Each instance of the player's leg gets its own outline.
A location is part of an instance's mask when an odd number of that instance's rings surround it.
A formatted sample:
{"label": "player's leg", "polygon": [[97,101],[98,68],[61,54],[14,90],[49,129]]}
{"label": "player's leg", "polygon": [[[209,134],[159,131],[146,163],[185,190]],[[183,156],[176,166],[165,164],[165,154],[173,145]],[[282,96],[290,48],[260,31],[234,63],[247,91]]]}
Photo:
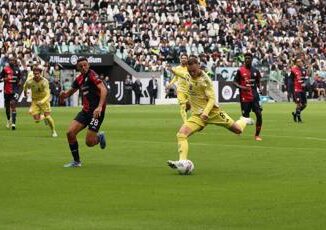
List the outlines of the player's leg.
{"label": "player's leg", "polygon": [[177,134],[178,147],[179,159],[180,160],[186,160],[188,156],[188,137],[190,136],[199,130],[203,129],[201,128],[203,127],[193,122],[186,122],[180,129]]}
{"label": "player's leg", "polygon": [[297,116],[300,115],[301,111],[300,109],[301,107],[301,101],[299,93],[294,93],[294,101],[296,105],[295,111],[293,112],[292,113],[293,118],[294,122],[297,122]]}
{"label": "player's leg", "polygon": [[105,116],[105,112],[102,112],[100,117],[98,118],[94,118],[92,117],[88,125],[88,130],[86,136],[86,144],[88,147],[92,147],[98,144],[100,144],[100,146],[103,150],[106,146],[106,140],[104,132],[98,132],[100,128]]}
{"label": "player's leg", "polygon": [[246,121],[246,125],[252,125],[254,124],[254,120],[251,118],[250,117],[250,113],[253,109],[253,107],[254,103],[252,102],[241,102],[241,108],[242,120]]}
{"label": "player's leg", "polygon": [[260,136],[261,129],[263,120],[262,119],[262,110],[259,104],[259,102],[255,102],[253,105],[253,112],[255,113],[256,117],[256,127],[255,136],[255,140],[260,141],[263,139]]}
{"label": "player's leg", "polygon": [[235,121],[224,111],[219,108],[214,108],[209,115],[209,117],[207,121],[208,124],[213,124],[217,125],[222,126],[233,132],[233,133],[240,134],[242,133],[246,126],[248,121],[246,120],[249,119],[242,116],[239,120]]}
{"label": "player's leg", "polygon": [[179,161],[188,159],[188,149],[189,151],[188,144],[188,137],[195,133],[196,132],[204,128],[205,126],[204,122],[201,120],[199,116],[191,116],[181,127],[178,132],[176,136],[177,136],[178,147],[179,159],[178,161],[173,161],[169,160],[167,163],[169,167],[176,169],[178,166]]}
{"label": "player's leg", "polygon": [[12,121],[12,130],[15,130],[16,128],[16,114],[17,116],[16,110],[17,102],[16,97],[18,97],[18,94],[14,96],[10,102],[10,106]]}
{"label": "player's leg", "polygon": [[37,103],[32,102],[30,108],[29,107],[29,112],[32,116],[35,122],[35,123],[39,123],[43,118],[41,115],[41,111],[39,106],[37,105],[35,104]]}
{"label": "player's leg", "polygon": [[77,138],[76,138],[78,133],[85,128],[85,125],[75,120],[73,120],[70,125],[67,132],[67,137],[69,145],[70,150],[74,161],[70,163],[63,165],[66,167],[77,167],[81,166],[79,152],[79,148]]}
{"label": "player's leg", "polygon": [[5,109],[7,120],[6,128],[7,126],[7,128],[11,128],[11,123],[10,108],[10,101],[11,99],[10,95],[6,94],[4,95],[5,105]]}
{"label": "player's leg", "polygon": [[[242,115],[238,120],[234,122],[232,118],[225,112],[221,110],[219,113],[219,117],[222,121],[222,125],[229,129],[231,131],[237,134],[241,134],[244,130],[247,125],[253,125],[254,123],[252,119],[250,117],[251,105],[253,103],[249,102],[241,102],[241,111]],[[223,118],[223,116],[227,118],[228,119]]]}
{"label": "player's leg", "polygon": [[81,111],[70,124],[70,125],[66,134],[70,150],[73,157],[73,162],[64,165],[64,167],[80,167],[81,165],[79,153],[79,148],[77,138],[77,134],[86,127],[86,122],[88,122],[88,118],[86,114],[82,111]]}
{"label": "player's leg", "polygon": [[50,128],[52,132],[52,137],[57,137],[57,134],[55,128],[55,124],[54,120],[51,115],[51,109],[50,102],[47,102],[45,103],[40,106],[41,111],[44,113],[44,118],[45,124],[49,125]]}
{"label": "player's leg", "polygon": [[55,124],[54,120],[51,115],[51,112],[44,112],[44,119],[46,122],[46,124],[48,124],[52,132],[52,137],[56,137],[58,136],[56,131],[55,128]]}
{"label": "player's leg", "polygon": [[296,102],[296,111],[294,112],[292,112],[293,118],[295,122],[302,122],[301,115],[301,111],[302,111],[306,108],[307,104],[307,102],[305,92],[300,92],[295,94]]}
{"label": "player's leg", "polygon": [[301,92],[303,93],[300,93],[300,112],[297,116],[298,120],[298,122],[302,122],[301,116],[301,112],[307,107],[307,98],[305,92]]}

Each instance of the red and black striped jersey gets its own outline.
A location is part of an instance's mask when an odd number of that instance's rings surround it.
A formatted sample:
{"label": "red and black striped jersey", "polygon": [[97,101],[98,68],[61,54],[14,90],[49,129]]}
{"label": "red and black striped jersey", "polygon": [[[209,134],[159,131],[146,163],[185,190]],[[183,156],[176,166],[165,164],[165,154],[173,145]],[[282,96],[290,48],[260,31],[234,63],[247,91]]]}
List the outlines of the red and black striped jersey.
{"label": "red and black striped jersey", "polygon": [[293,66],[291,69],[291,73],[290,76],[294,84],[294,91],[297,92],[303,92],[304,90],[304,76],[301,68],[297,66]]}
{"label": "red and black striped jersey", "polygon": [[[100,91],[97,87],[98,84],[102,83],[102,80],[98,78],[98,75],[93,70],[89,70],[85,75],[83,74],[78,75],[72,84],[72,88],[80,90],[82,94],[83,99],[82,102],[83,106],[83,110],[88,113],[91,113],[98,107],[100,99]],[[106,107],[105,103],[102,108],[102,112],[104,112]]]}
{"label": "red and black striped jersey", "polygon": [[1,73],[0,78],[1,81],[4,81],[4,94],[14,94],[19,92],[19,85],[21,78],[21,73],[18,67],[5,66]]}
{"label": "red and black striped jersey", "polygon": [[241,66],[237,72],[237,73],[234,80],[236,82],[240,85],[246,87],[250,87],[250,89],[248,90],[244,90],[240,88],[240,101],[243,102],[251,102],[255,100],[259,100],[259,95],[257,89],[258,86],[259,88],[261,76],[260,72],[256,69],[252,67],[253,68],[248,68],[245,66]]}

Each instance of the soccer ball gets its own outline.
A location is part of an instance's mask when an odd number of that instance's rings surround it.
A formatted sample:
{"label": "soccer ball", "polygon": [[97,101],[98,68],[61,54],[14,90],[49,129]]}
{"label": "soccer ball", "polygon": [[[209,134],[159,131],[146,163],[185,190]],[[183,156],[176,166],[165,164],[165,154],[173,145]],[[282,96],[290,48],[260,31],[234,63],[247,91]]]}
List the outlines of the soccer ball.
{"label": "soccer ball", "polygon": [[177,166],[177,170],[179,173],[179,174],[183,175],[187,175],[191,174],[194,169],[194,165],[192,161],[190,160],[180,160]]}

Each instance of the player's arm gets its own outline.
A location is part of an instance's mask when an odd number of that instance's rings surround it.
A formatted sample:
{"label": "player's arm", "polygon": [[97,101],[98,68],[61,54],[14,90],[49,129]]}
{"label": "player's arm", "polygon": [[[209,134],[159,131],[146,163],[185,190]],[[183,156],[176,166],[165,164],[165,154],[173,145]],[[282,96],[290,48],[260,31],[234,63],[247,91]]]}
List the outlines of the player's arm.
{"label": "player's arm", "polygon": [[207,96],[208,100],[208,101],[205,108],[204,109],[203,113],[201,114],[201,118],[205,120],[209,119],[208,118],[208,115],[214,106],[216,101],[215,94],[211,80],[207,78],[206,82],[207,86],[205,90],[205,95]]}
{"label": "player's arm", "polygon": [[166,87],[166,88],[170,88],[177,80],[178,78],[175,74],[173,78],[171,81],[170,81]]}
{"label": "player's arm", "polygon": [[64,99],[69,97],[75,93],[78,89],[74,88],[72,88],[66,91],[62,91],[60,94],[60,98],[61,97]]}
{"label": "player's arm", "polygon": [[0,75],[0,82],[3,82],[5,80],[6,74],[5,69],[3,69]]}
{"label": "player's arm", "polygon": [[93,114],[94,118],[96,118],[100,117],[102,110],[103,106],[106,104],[106,100],[108,91],[106,86],[105,86],[103,82],[100,83],[96,85],[100,92],[100,98],[98,106],[94,111]]}
{"label": "player's arm", "polygon": [[176,68],[172,68],[171,71],[177,78],[178,81],[178,78],[186,79],[189,78],[189,74],[188,71],[181,70]]}
{"label": "player's arm", "polygon": [[74,81],[73,82],[70,89],[69,90],[60,92],[59,98],[61,102],[65,101],[63,100],[69,97],[75,93],[79,88],[79,86],[76,80]]}

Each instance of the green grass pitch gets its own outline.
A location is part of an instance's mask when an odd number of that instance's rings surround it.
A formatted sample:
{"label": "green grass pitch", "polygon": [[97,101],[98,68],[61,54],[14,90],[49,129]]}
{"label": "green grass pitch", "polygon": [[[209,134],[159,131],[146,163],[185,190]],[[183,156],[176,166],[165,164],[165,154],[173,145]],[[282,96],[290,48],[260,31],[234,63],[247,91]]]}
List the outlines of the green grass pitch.
{"label": "green grass pitch", "polygon": [[[53,113],[59,137],[51,138],[49,128],[42,123],[36,125],[27,113],[28,108],[19,108],[18,113],[17,131],[12,131],[5,128],[5,111],[0,109],[0,230],[20,229],[24,230],[53,229],[96,229],[131,230],[184,229],[190,230],[251,229],[263,230],[270,229],[326,229],[326,121],[326,103],[310,103],[302,115],[304,123],[296,124],[292,120],[293,103],[265,104],[263,114],[262,142],[254,142],[254,126],[248,127],[243,135],[238,136],[221,127],[209,126],[189,139],[189,157],[195,164],[194,174],[189,176],[181,176],[166,166],[166,160],[177,160],[176,133],[181,124],[178,106],[109,106],[102,129],[107,133],[108,149],[102,150],[97,146],[89,148],[84,144],[85,131],[78,137],[83,168],[62,168],[71,158],[65,135],[67,127],[80,108],[54,108]],[[239,104],[221,106],[234,118],[238,118],[240,113]]]}

